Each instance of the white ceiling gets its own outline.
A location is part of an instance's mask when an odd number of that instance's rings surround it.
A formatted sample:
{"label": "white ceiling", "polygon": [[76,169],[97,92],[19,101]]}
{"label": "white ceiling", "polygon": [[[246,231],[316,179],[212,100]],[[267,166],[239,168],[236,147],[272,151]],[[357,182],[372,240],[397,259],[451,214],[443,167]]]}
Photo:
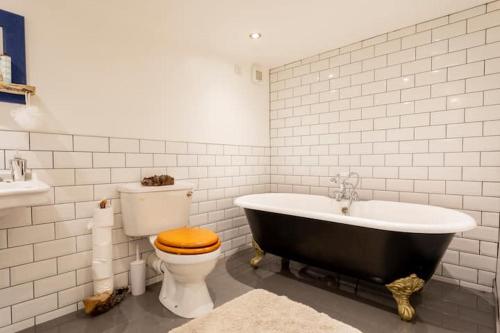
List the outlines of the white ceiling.
{"label": "white ceiling", "polygon": [[[256,62],[266,67],[274,67],[387,32],[466,9],[487,2],[483,0],[245,0],[218,0],[214,1],[198,0],[169,0],[167,7],[167,20],[169,39],[179,47],[190,52],[201,51],[224,57],[233,62]],[[254,31],[262,32],[263,36],[260,40],[251,40],[247,35]]]}

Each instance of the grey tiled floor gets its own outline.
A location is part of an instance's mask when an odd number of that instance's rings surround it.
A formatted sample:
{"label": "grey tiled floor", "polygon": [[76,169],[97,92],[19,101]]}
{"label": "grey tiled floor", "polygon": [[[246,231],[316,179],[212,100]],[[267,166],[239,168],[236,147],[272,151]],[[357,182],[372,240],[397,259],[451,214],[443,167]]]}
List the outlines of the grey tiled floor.
{"label": "grey tiled floor", "polygon": [[[399,332],[409,333],[420,332],[430,333],[458,331],[472,333],[494,332],[495,319],[493,295],[457,287],[436,281],[429,281],[423,292],[413,297],[413,303],[417,310],[417,318],[412,324],[401,321],[395,312],[395,305],[391,297],[383,287],[354,280],[293,262],[289,270],[283,269],[280,258],[267,255],[259,269],[253,270],[247,263],[253,252],[247,250],[220,261],[214,271],[207,280],[214,302],[218,306],[254,288],[262,288],[303,303],[357,328],[366,333]],[[148,288],[146,294],[138,297],[129,296],[124,302],[107,313],[95,318],[86,317],[82,312],[70,314],[25,331],[49,333],[64,332],[115,332],[126,333],[139,332],[143,333],[166,332],[170,329],[178,326],[188,321],[177,317],[161,306],[157,298],[161,284],[156,284]]]}

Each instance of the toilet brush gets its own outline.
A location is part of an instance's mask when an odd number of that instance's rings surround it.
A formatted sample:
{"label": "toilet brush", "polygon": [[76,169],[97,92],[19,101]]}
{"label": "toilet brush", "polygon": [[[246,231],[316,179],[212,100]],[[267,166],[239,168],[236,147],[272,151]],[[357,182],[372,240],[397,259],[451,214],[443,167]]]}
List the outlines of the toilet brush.
{"label": "toilet brush", "polygon": [[139,244],[137,241],[136,246],[136,260],[130,263],[131,287],[132,295],[136,296],[144,294],[145,290],[146,274],[146,262],[140,258]]}

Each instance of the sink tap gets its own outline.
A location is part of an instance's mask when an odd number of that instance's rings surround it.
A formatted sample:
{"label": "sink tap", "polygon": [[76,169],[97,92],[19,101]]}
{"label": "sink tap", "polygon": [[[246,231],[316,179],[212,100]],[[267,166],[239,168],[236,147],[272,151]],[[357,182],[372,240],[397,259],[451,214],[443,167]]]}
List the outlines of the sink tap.
{"label": "sink tap", "polygon": [[11,169],[12,181],[16,182],[19,181],[25,181],[26,179],[27,160],[22,158],[18,156],[16,156],[10,161]]}

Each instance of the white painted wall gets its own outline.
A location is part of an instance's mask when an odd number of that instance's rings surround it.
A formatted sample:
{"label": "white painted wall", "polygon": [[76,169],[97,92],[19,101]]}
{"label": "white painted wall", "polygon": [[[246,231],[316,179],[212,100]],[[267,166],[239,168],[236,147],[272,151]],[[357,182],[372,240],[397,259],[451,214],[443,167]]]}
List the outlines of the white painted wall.
{"label": "white painted wall", "polygon": [[123,0],[69,2],[60,0],[3,0],[1,8],[25,16],[26,21],[28,81],[38,88],[32,104],[38,107],[39,113],[17,112],[15,118],[12,111],[20,106],[14,104],[0,103],[0,129],[22,129],[79,134],[161,139],[197,142],[268,145],[268,84],[254,85],[250,78],[250,63],[240,63],[241,75],[234,72],[235,63],[220,56],[184,42],[168,24],[168,2],[160,0],[143,2]]}

